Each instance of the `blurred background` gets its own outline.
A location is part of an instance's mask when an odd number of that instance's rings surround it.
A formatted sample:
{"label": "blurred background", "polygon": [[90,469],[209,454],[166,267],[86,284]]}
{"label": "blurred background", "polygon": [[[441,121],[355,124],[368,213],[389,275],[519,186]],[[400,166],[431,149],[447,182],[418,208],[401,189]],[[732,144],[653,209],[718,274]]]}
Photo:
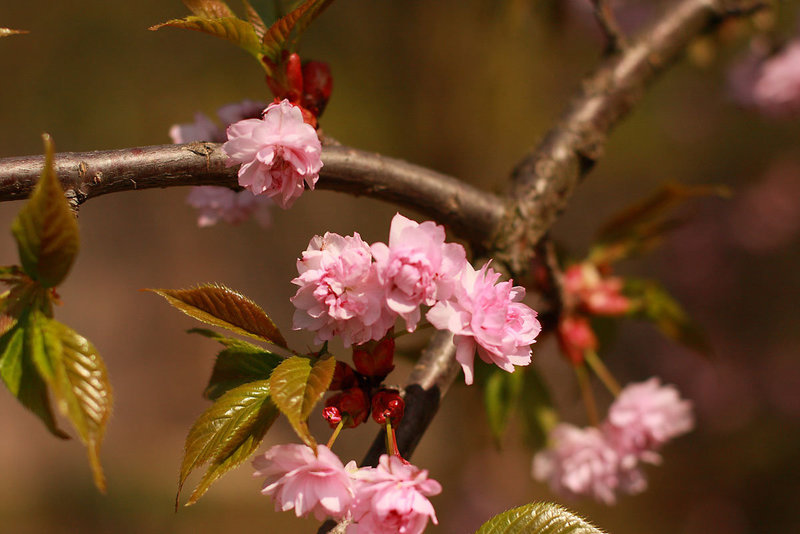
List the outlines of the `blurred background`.
{"label": "blurred background", "polygon": [[[672,68],[613,135],[604,158],[576,194],[553,233],[577,258],[584,254],[598,225],[613,213],[652,192],[664,181],[728,184],[736,193],[731,199],[694,200],[683,213],[688,220],[653,256],[623,264],[621,272],[660,279],[707,331],[716,353],[705,359],[665,340],[647,325],[628,323],[602,355],[621,382],[640,381],[657,374],[695,402],[698,429],[665,448],[663,466],[648,469],[650,490],[608,508],[585,500],[566,504],[611,533],[751,533],[800,531],[797,504],[800,500],[800,278],[800,121],[764,117],[736,106],[727,83],[728,73],[747,48],[749,25],[731,23],[718,36],[696,43],[689,59]],[[110,488],[106,497],[96,493],[80,442],[58,442],[3,389],[0,396],[0,526],[3,533],[82,532],[91,533],[316,532],[317,522],[274,513],[247,465],[222,478],[196,506],[172,512],[185,433],[207,404],[201,396],[218,348],[212,341],[184,333],[196,324],[141,287],[179,288],[214,280],[241,291],[263,306],[285,332],[290,330],[295,260],[315,233],[359,231],[366,241],[386,240],[394,206],[324,191],[305,195],[289,212],[274,210],[272,226],[264,231],[254,223],[198,229],[182,188],[113,194],[90,201],[80,211],[82,251],[61,293],[64,302],[55,316],[92,340],[105,359],[115,391],[115,405],[102,456]],[[596,63],[603,44],[582,0],[456,0],[395,2],[339,0],[310,27],[300,49],[301,56],[330,62],[334,77],[333,97],[321,122],[324,131],[344,143],[432,167],[491,191],[503,191],[511,169],[553,122],[584,74]],[[149,33],[147,27],[188,13],[178,0],[0,2],[0,26],[27,29],[32,33],[0,40],[0,158],[41,153],[41,132],[52,133],[58,151],[83,151],[169,143],[168,128],[236,100],[268,98],[261,69],[250,57],[222,41],[198,33],[169,28]],[[445,486],[434,502],[441,525],[428,532],[468,533],[501,510],[536,500],[561,500],[529,477],[531,453],[521,445],[515,426],[499,451],[488,434],[478,389],[456,384],[413,458]],[[535,345],[535,364],[545,373],[565,420],[586,424],[572,374],[550,339]],[[370,424],[344,435],[336,444],[342,459],[360,458],[377,429]],[[619,6],[624,25],[631,30],[671,2],[628,1]],[[795,33],[796,3],[783,1],[775,32],[790,37]],[[0,232],[1,264],[16,263],[16,248],[8,231]],[[296,439],[282,421],[269,432],[265,445]],[[8,228],[21,203],[0,204],[0,227]],[[302,348],[312,343],[309,335],[289,332],[289,343]],[[404,363],[392,378],[401,384],[410,367]]]}

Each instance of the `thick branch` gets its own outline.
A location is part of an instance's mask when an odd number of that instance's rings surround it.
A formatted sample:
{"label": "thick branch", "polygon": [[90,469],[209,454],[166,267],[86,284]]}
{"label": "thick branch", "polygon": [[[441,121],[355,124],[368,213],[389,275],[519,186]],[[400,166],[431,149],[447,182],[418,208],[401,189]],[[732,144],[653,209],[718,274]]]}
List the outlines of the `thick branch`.
{"label": "thick branch", "polygon": [[682,56],[687,45],[696,37],[711,30],[726,17],[747,14],[764,7],[764,2],[753,0],[682,0],[621,52],[605,60],[596,71],[584,80],[579,91],[561,117],[557,126],[550,130],[539,145],[517,165],[509,198],[510,205],[503,226],[499,231],[496,257],[506,262],[513,273],[524,273],[529,264],[536,244],[551,226],[565,206],[575,187],[601,156],[610,132],[644,96],[646,88],[670,65]]}
{"label": "thick branch", "polygon": [[[492,234],[502,217],[503,204],[498,197],[474,188],[454,178],[399,160],[342,146],[332,146],[323,148],[322,158],[324,163],[318,188],[372,197],[410,208],[446,225],[457,235],[476,245],[487,247]],[[69,196],[78,204],[100,195],[128,190],[195,185],[214,185],[237,187],[236,168],[226,166],[227,157],[217,143],[190,143],[185,145],[166,145],[81,153],[61,153],[56,156],[56,171]],[[0,201],[26,198],[38,179],[43,163],[42,156],[8,158],[0,160]]]}

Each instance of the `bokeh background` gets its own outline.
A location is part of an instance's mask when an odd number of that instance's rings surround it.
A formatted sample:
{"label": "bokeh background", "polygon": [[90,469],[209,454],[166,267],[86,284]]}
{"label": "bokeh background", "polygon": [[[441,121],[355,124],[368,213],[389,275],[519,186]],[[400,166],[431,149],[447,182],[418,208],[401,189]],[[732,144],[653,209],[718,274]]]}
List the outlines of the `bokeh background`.
{"label": "bokeh background", "polygon": [[[639,381],[657,373],[695,402],[698,429],[667,447],[663,466],[648,469],[651,488],[644,495],[623,498],[612,508],[585,501],[566,503],[611,533],[755,533],[800,531],[797,504],[800,500],[800,278],[800,124],[797,119],[771,120],[733,104],[726,83],[728,71],[747,46],[748,26],[735,24],[693,47],[692,54],[664,77],[613,135],[604,158],[581,187],[553,233],[569,250],[580,257],[603,219],[668,181],[729,184],[736,193],[731,200],[701,199],[682,212],[688,220],[653,256],[621,266],[624,273],[658,278],[674,292],[709,334],[716,356],[703,358],[662,339],[648,325],[626,324],[603,355],[620,381]],[[109,482],[108,496],[97,495],[79,442],[58,442],[4,390],[0,394],[0,531],[5,533],[80,532],[84,533],[315,532],[318,523],[275,512],[246,465],[223,478],[196,506],[173,513],[173,501],[185,433],[207,404],[200,396],[217,350],[214,342],[184,333],[193,322],[141,287],[177,288],[213,280],[241,290],[263,306],[286,331],[291,323],[294,262],[312,235],[329,230],[345,234],[358,230],[367,241],[386,240],[393,206],[325,191],[305,195],[290,212],[275,211],[272,227],[264,231],[255,224],[198,229],[182,188],[116,194],[90,201],[80,211],[82,251],[67,283],[60,289],[64,303],[55,315],[93,341],[107,362],[117,401],[102,455]],[[307,31],[300,53],[330,63],[335,77],[333,97],[322,123],[324,130],[346,144],[402,158],[449,173],[487,190],[503,191],[511,168],[550,126],[600,52],[601,40],[578,0],[455,0],[398,2],[339,0]],[[0,26],[29,29],[31,34],[0,40],[0,157],[41,153],[40,132],[52,133],[59,151],[81,151],[167,143],[169,126],[241,99],[267,99],[261,68],[248,56],[222,41],[184,30],[147,31],[148,26],[187,14],[179,0],[0,1]],[[467,533],[504,508],[556,497],[529,476],[531,453],[519,444],[519,429],[514,426],[499,452],[488,435],[478,389],[455,386],[413,459],[444,484],[444,492],[433,500],[441,523],[429,532]],[[565,419],[584,425],[574,379],[549,340],[535,346],[535,363],[546,375]],[[340,437],[340,456],[359,459],[375,432],[374,425]],[[660,2],[629,0],[624,7],[624,24],[631,28],[652,15]],[[784,1],[776,30],[790,37],[794,31],[796,5]],[[0,232],[1,264],[17,261],[9,231]],[[279,422],[268,435],[267,444],[293,440],[289,427]],[[20,203],[0,204],[0,226],[8,229]],[[289,333],[290,344],[309,345],[308,335]],[[404,363],[394,376],[401,384],[410,366]]]}

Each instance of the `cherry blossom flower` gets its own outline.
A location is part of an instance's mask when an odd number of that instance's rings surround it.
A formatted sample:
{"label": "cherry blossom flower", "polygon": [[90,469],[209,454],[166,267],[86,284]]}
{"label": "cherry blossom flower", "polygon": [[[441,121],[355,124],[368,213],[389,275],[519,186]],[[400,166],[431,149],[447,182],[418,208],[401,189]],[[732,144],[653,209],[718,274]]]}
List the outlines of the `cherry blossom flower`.
{"label": "cherry blossom flower", "polygon": [[465,264],[451,299],[437,302],[428,312],[426,317],[436,328],[453,332],[456,346],[456,357],[464,372],[466,385],[473,382],[474,355],[476,350],[483,361],[492,363],[509,372],[513,372],[515,366],[527,366],[531,361],[531,345],[541,330],[536,311],[520,302],[525,294],[524,288],[512,285],[511,281],[496,283],[500,275],[487,265],[477,272],[469,263]]}
{"label": "cherry blossom flower", "polygon": [[756,105],[765,112],[774,115],[794,114],[800,111],[800,40],[796,40],[785,47],[781,52],[765,61],[762,66],[760,75],[753,87],[753,97]]}
{"label": "cherry blossom flower", "polygon": [[434,508],[427,497],[439,494],[442,486],[436,481],[428,478],[428,472],[410,464],[396,456],[382,455],[376,468],[366,467],[351,474],[354,480],[356,503],[353,513],[353,518],[357,524],[348,527],[347,534],[375,534],[379,533],[418,534],[424,531],[430,518],[434,524],[438,524]]}
{"label": "cherry blossom flower", "polygon": [[414,331],[421,315],[420,306],[424,304],[430,306],[439,300],[449,297],[453,290],[456,278],[466,262],[465,249],[458,243],[445,243],[445,232],[443,227],[429,220],[419,224],[397,213],[392,220],[388,246],[380,241],[370,246],[376,262],[378,276],[381,283],[386,289],[386,305],[405,320],[409,332]]}
{"label": "cherry blossom flower", "polygon": [[385,289],[380,283],[373,263],[370,248],[357,233],[345,237],[329,232],[322,236],[314,236],[297,264],[299,276],[291,281],[300,288],[291,300],[296,308],[293,320],[293,328],[310,330],[316,333],[315,341],[319,343],[341,336],[345,346],[381,339],[392,326],[396,317],[385,305]]}
{"label": "cherry blossom flower", "polygon": [[574,305],[580,305],[592,314],[603,315],[618,315],[626,313],[630,308],[631,304],[629,299],[622,294],[623,282],[621,278],[602,275],[594,264],[588,263],[571,265],[564,274],[564,290],[568,299],[575,300]]}
{"label": "cherry blossom flower", "polygon": [[610,407],[603,430],[620,455],[633,457],[656,464],[660,459],[656,452],[664,443],[691,430],[694,424],[691,403],[682,399],[674,386],[661,384],[658,378],[654,377],[644,382],[628,384],[622,391]]}
{"label": "cherry blossom flower", "polygon": [[352,480],[339,458],[325,446],[318,444],[316,456],[309,446],[298,444],[286,444],[275,446],[252,462],[255,469],[254,477],[266,477],[261,493],[274,498],[276,510],[285,511],[293,509],[298,518],[313,513],[316,520],[322,520],[329,516],[337,520],[346,517],[355,501],[355,497]]}
{"label": "cherry blossom flower", "polygon": [[279,103],[272,104],[266,109],[263,119],[246,119],[230,125],[227,130],[228,141],[222,147],[230,158],[229,165],[241,164],[238,174],[240,185],[257,195],[264,194],[273,198],[283,209],[288,209],[304,191],[304,181],[311,190],[315,187],[322,165],[321,156],[321,145],[314,128],[304,122],[301,110],[284,99]]}
{"label": "cherry blossom flower", "polygon": [[244,222],[253,217],[264,228],[268,227],[271,222],[270,208],[274,204],[270,198],[256,196],[248,191],[237,192],[225,187],[211,186],[194,186],[187,197],[186,202],[198,211],[198,227],[205,227],[212,226],[221,220],[227,223],[236,225]]}
{"label": "cherry blossom flower", "polygon": [[216,142],[224,140],[224,133],[221,128],[203,113],[197,112],[193,123],[176,124],[171,127],[169,131],[169,135],[174,144],[181,144],[196,141],[205,141]]}
{"label": "cherry blossom flower", "polygon": [[614,504],[616,500],[616,491],[621,490],[634,493],[644,490],[646,484],[643,474],[634,467],[622,469],[619,455],[600,430],[594,427],[590,427],[582,429],[562,422],[554,428],[550,435],[552,446],[534,455],[532,470],[533,477],[540,481],[547,481],[553,491],[568,498],[588,496],[607,504]]}

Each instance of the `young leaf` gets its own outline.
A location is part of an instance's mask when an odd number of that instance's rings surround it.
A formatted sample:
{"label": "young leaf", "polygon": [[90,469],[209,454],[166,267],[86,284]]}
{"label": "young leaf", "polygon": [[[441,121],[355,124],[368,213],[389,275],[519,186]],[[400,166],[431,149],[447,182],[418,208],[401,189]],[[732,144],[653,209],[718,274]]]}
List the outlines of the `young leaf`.
{"label": "young leaf", "polygon": [[195,15],[200,17],[213,18],[235,17],[235,14],[225,2],[220,0],[183,0],[184,5]]}
{"label": "young leaf", "polygon": [[241,385],[225,393],[207,410],[199,417],[190,430],[186,440],[183,462],[181,466],[176,504],[177,505],[181,490],[189,474],[195,469],[207,463],[211,464],[203,478],[191,496],[188,504],[192,504],[199,499],[213,482],[226,472],[240,464],[256,449],[266,432],[278,416],[279,411],[270,399],[270,385],[267,379]]}
{"label": "young leaf", "polygon": [[573,513],[560,506],[550,503],[533,503],[509,510],[494,517],[480,527],[476,534],[603,534],[603,532]]}
{"label": "young leaf", "polygon": [[545,446],[549,432],[558,423],[558,416],[551,400],[547,387],[539,374],[533,366],[529,366],[524,369],[524,383],[518,404],[524,425],[526,439],[533,450],[538,450]]}
{"label": "young leaf", "polygon": [[181,19],[175,19],[150,27],[151,32],[166,26],[193,30],[212,35],[230,41],[255,57],[259,62],[263,56],[261,41],[254,28],[251,24],[236,17],[229,17],[213,18],[192,15]]}
{"label": "young leaf", "polygon": [[327,390],[332,380],[335,367],[335,359],[331,357],[326,357],[313,361],[305,357],[293,356],[283,361],[272,373],[269,380],[272,392],[273,400],[282,413],[286,415],[289,421],[301,439],[311,447],[317,446],[307,427],[307,419],[313,407],[321,398]]}
{"label": "young leaf", "polygon": [[189,332],[199,333],[208,337],[215,338],[227,348],[218,354],[209,383],[202,396],[210,400],[215,400],[231,389],[250,382],[268,379],[272,371],[279,365],[283,358],[250,343],[232,338],[228,338],[211,331],[203,329],[194,329]]}
{"label": "young leaf", "polygon": [[17,323],[0,338],[0,376],[11,393],[27,408],[40,418],[50,432],[61,439],[69,439],[68,435],[58,428],[52,411],[46,386],[33,363],[25,339],[25,328],[28,322],[28,314],[21,316]]}
{"label": "young leaf", "polygon": [[484,403],[491,432],[496,444],[499,448],[511,413],[517,404],[522,388],[523,374],[522,370],[511,373],[495,368],[491,372],[484,387]]}
{"label": "young leaf", "polygon": [[111,388],[104,363],[92,344],[67,326],[47,317],[38,311],[33,311],[26,333],[26,338],[34,364],[53,392],[59,411],[69,418],[87,448],[88,456],[95,483],[100,491],[105,491],[105,479],[99,457],[102,440],[111,411],[112,397]]}
{"label": "young leaf", "polygon": [[307,0],[271,25],[262,39],[262,53],[275,63],[280,61],[283,50],[293,50],[299,37],[308,26],[333,0]]}
{"label": "young leaf", "polygon": [[162,296],[172,305],[188,315],[203,322],[230,330],[236,333],[268,341],[283,348],[287,348],[287,344],[279,330],[273,322],[259,306],[241,294],[221,285],[213,284],[207,284],[195,288],[179,290],[153,289],[147,289]]}
{"label": "young leaf", "polygon": [[679,303],[660,284],[651,280],[645,281],[629,280],[626,286],[626,292],[638,306],[634,313],[639,317],[653,322],[658,329],[666,336],[687,347],[704,355],[711,355],[713,350],[703,331],[691,319]]}
{"label": "young leaf", "polygon": [[54,149],[50,135],[44,134],[45,162],[40,179],[31,196],[20,211],[12,225],[12,231],[18,247],[23,270],[32,278],[45,287],[55,287],[63,281],[70,269],[78,252],[79,244],[78,226],[54,170]]}
{"label": "young leaf", "polygon": [[242,0],[245,8],[247,19],[253,27],[254,30],[259,39],[262,39],[267,30],[266,24],[260,15],[253,7],[248,0]]}

